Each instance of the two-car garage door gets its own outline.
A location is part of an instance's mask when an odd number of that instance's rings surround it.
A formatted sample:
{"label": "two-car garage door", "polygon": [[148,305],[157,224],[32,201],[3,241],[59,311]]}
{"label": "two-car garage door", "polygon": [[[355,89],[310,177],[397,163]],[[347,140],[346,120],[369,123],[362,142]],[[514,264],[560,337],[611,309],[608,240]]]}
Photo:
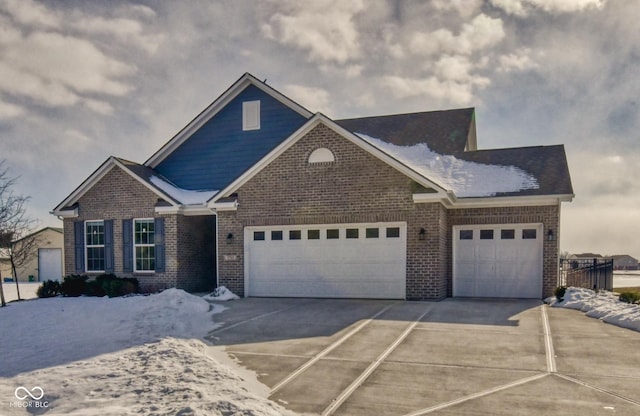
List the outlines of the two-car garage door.
{"label": "two-car garage door", "polygon": [[508,225],[495,225],[453,226],[453,296],[468,297],[538,298],[542,295],[543,224],[524,224]]}
{"label": "two-car garage door", "polygon": [[404,299],[406,283],[406,222],[393,223],[374,223],[249,227],[245,227],[245,286],[249,296],[356,298],[387,298]]}
{"label": "two-car garage door", "polygon": [[[245,228],[245,286],[248,296],[353,298],[405,298],[407,229],[406,222],[393,223],[376,223],[249,227]],[[496,225],[453,226],[453,296],[460,297],[532,298],[540,298],[542,292],[543,224],[502,224]]]}

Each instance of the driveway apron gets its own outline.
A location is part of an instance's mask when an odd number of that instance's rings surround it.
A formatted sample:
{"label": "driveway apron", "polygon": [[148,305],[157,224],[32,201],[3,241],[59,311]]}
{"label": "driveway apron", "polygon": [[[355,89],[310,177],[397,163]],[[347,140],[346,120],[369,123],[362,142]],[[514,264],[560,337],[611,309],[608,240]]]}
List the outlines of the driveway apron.
{"label": "driveway apron", "polygon": [[271,399],[296,412],[326,415],[406,415],[443,414],[496,415],[563,414],[598,415],[608,411],[617,414],[640,414],[640,334],[608,325],[583,316],[580,312],[551,308],[530,300],[482,300],[450,299],[440,302],[418,302],[318,299],[244,299],[227,304],[231,308],[217,316],[221,326],[207,336],[211,343],[222,346],[245,367],[256,372],[259,380],[271,389]]}

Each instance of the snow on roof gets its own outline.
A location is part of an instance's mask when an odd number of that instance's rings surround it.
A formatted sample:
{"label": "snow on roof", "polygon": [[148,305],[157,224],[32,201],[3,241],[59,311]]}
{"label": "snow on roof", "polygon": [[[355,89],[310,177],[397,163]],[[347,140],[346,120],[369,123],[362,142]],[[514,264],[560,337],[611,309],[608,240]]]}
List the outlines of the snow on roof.
{"label": "snow on roof", "polygon": [[179,188],[172,184],[156,176],[152,176],[150,180],[154,185],[182,204],[187,205],[196,205],[205,203],[220,191],[217,190],[207,191],[184,190],[186,189]]}
{"label": "snow on roof", "polygon": [[394,157],[426,178],[448,190],[452,191],[459,197],[483,197],[494,196],[499,193],[517,192],[528,189],[538,189],[539,185],[536,178],[516,166],[492,165],[483,164],[459,159],[452,155],[443,155],[430,150],[426,144],[422,143],[410,146],[400,146],[360,133],[354,133],[364,140],[388,154]]}

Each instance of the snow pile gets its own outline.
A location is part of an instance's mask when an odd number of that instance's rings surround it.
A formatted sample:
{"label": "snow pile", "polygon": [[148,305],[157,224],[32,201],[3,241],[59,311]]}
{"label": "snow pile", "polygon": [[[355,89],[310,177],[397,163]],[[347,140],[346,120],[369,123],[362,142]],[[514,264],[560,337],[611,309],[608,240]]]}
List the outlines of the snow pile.
{"label": "snow pile", "polygon": [[441,155],[430,150],[426,144],[422,143],[411,146],[400,146],[386,142],[380,139],[371,137],[362,133],[356,133],[358,136],[397,159],[425,177],[448,190],[452,190],[458,197],[480,197],[493,196],[498,193],[513,192],[530,189],[538,189],[539,185],[536,178],[516,166],[488,165],[462,160],[450,155]]}
{"label": "snow pile", "polygon": [[556,307],[561,307],[579,310],[585,312],[587,316],[595,318],[611,324],[630,329],[640,331],[640,305],[634,305],[619,301],[618,296],[612,292],[602,291],[597,293],[589,289],[569,287],[566,291],[562,302],[557,302],[555,297],[547,299],[547,302]]}
{"label": "snow pile", "polygon": [[214,290],[211,294],[204,296],[203,299],[210,301],[222,301],[235,300],[240,298],[238,296],[224,286],[220,286]]}
{"label": "snow pile", "polygon": [[258,388],[255,380],[225,364],[230,362],[221,350],[208,346],[200,340],[215,327],[212,315],[225,309],[178,289],[170,289],[156,295],[119,298],[96,298],[92,297],[39,299],[11,304],[0,310],[0,333],[2,337],[2,353],[0,359],[0,396],[6,399],[0,405],[0,413],[4,415],[28,415],[33,408],[9,406],[8,400],[16,401],[14,392],[20,385],[28,389],[38,386],[45,392],[41,402],[47,402],[47,414],[66,415],[136,415],[140,414],[203,415],[237,414],[250,415],[274,415],[293,414],[266,398],[267,390]]}
{"label": "snow pile", "polygon": [[208,191],[202,191],[186,190],[178,187],[155,176],[151,176],[150,180],[153,184],[173,198],[179,202],[186,205],[193,205],[204,204],[219,192],[218,190]]}
{"label": "snow pile", "polygon": [[[21,375],[12,380],[4,380],[0,385],[0,396],[7,398],[13,397],[16,386],[31,386],[35,383],[44,390],[44,398],[48,403],[49,414],[94,416],[111,415],[115,416],[144,414],[167,415],[272,415],[292,414],[276,404],[245,390],[244,381],[229,368],[223,366],[207,354],[207,346],[199,340],[183,340],[172,338],[166,338],[158,342],[135,347],[96,357],[90,360],[73,362],[67,365],[44,369]],[[2,410],[11,415],[28,415],[27,409],[7,408]]]}

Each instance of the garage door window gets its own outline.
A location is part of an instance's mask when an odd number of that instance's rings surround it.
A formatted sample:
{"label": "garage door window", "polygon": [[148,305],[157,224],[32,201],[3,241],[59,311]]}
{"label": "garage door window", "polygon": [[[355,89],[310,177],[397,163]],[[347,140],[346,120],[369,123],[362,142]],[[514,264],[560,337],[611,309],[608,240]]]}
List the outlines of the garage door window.
{"label": "garage door window", "polygon": [[366,238],[379,238],[379,229],[377,228],[367,228],[366,231]]}
{"label": "garage door window", "polygon": [[289,233],[289,240],[301,240],[301,231],[299,230],[290,230]]}
{"label": "garage door window", "polygon": [[346,232],[346,238],[349,239],[358,239],[359,237],[359,229],[355,228],[357,229],[347,229]]}
{"label": "garage door window", "polygon": [[327,229],[326,232],[326,238],[329,239],[339,239],[339,229]]}
{"label": "garage door window", "polygon": [[319,240],[320,238],[320,230],[316,230],[308,230],[307,236],[308,240]]}
{"label": "garage door window", "polygon": [[271,239],[272,241],[276,241],[283,240],[283,232],[279,230],[280,231],[274,231],[271,231]]}
{"label": "garage door window", "polygon": [[473,240],[473,230],[460,230],[459,235],[460,240]]}
{"label": "garage door window", "polygon": [[398,227],[390,227],[386,228],[386,237],[389,238],[399,238],[400,236],[400,228]]}
{"label": "garage door window", "polygon": [[535,229],[523,229],[522,232],[522,239],[536,239],[537,237],[537,230]]}
{"label": "garage door window", "polygon": [[505,229],[501,230],[501,238],[502,240],[511,239],[515,239],[515,230],[513,229]]}
{"label": "garage door window", "polygon": [[264,241],[265,239],[265,232],[263,231],[255,231],[254,234],[254,241]]}
{"label": "garage door window", "polygon": [[480,239],[483,240],[492,240],[494,237],[494,230],[490,229],[488,230],[480,230]]}

